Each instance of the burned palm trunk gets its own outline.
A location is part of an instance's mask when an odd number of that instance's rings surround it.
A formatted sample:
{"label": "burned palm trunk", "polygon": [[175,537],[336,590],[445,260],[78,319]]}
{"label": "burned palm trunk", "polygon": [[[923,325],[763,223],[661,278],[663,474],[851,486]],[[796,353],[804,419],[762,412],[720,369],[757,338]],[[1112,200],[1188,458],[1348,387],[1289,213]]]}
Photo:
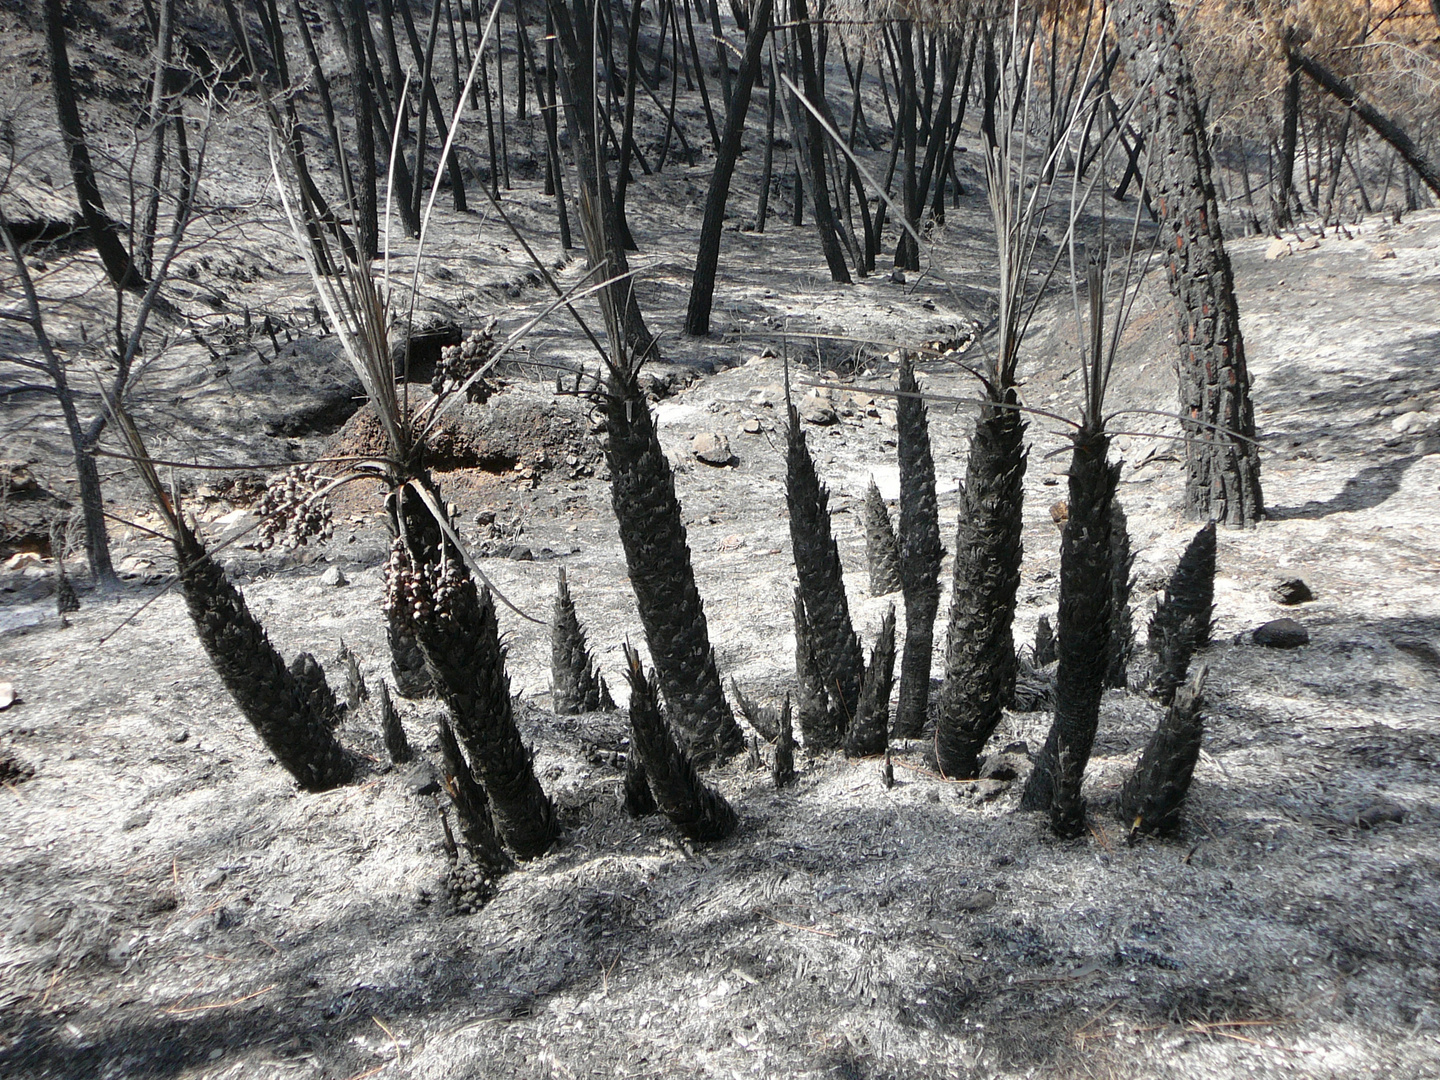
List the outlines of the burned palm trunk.
{"label": "burned palm trunk", "polygon": [[828,693],[815,654],[812,631],[801,594],[797,588],[793,600],[793,613],[796,643],[796,673],[799,725],[806,749],[811,754],[840,747],[845,731],[843,712],[831,705],[832,694]]}
{"label": "burned palm trunk", "polygon": [[382,679],[377,692],[377,705],[382,733],[388,753],[393,763],[397,765],[408,763],[414,756],[402,722],[390,698],[388,686]]}
{"label": "burned palm trunk", "polygon": [[626,759],[626,768],[623,786],[623,805],[628,815],[637,818],[657,813],[659,809],[652,792],[642,764],[632,742],[631,750]]}
{"label": "burned palm trunk", "polygon": [[558,577],[558,590],[551,623],[552,679],[553,684],[552,701],[555,712],[561,714],[592,712],[602,709],[613,710],[615,706],[604,680],[596,671],[569,591],[565,570],[561,567]]}
{"label": "burned palm trunk", "polygon": [[895,610],[892,604],[884,618],[865,673],[858,708],[846,734],[844,749],[847,757],[860,757],[881,754],[886,751],[889,722],[889,701],[894,684],[895,650]]}
{"label": "burned palm trunk", "polygon": [[1167,705],[1180,684],[1184,681],[1193,650],[1207,645],[1210,637],[1217,541],[1215,522],[1211,522],[1197,532],[1178,562],[1148,627],[1148,645],[1157,658],[1151,685],[1152,694]]}
{"label": "burned palm trunk", "polygon": [[408,605],[431,677],[448,709],[455,728],[488,795],[496,828],[506,845],[522,860],[542,855],[559,833],[555,811],[534,773],[532,758],[515,724],[505,664],[506,652],[500,641],[493,601],[488,590],[478,590],[455,546],[443,536],[433,517],[408,485],[397,490],[392,505],[406,560],[395,578],[395,590],[386,598],[389,605]]}
{"label": "burned palm trunk", "polygon": [[744,750],[744,737],[727,704],[708,634],[708,626],[691,563],[687,537],[670,467],[661,446],[636,372],[612,369],[603,402],[607,435],[606,457],[612,475],[611,494],[632,585],[658,681],[672,717],[686,737],[692,757],[699,766]]}
{"label": "burned palm trunk", "polygon": [[1041,615],[1037,623],[1033,647],[1033,659],[1035,667],[1042,668],[1054,663],[1057,658],[1056,645],[1053,629],[1048,616]]}
{"label": "burned palm trunk", "polygon": [[795,744],[793,735],[791,698],[787,695],[782,704],[778,721],[778,732],[772,767],[772,779],[777,790],[795,780],[794,757]]}
{"label": "burned palm trunk", "polygon": [[334,739],[328,718],[313,708],[304,688],[291,673],[246,605],[243,597],[193,535],[183,528],[175,544],[180,583],[188,610],[205,651],[229,693],[279,763],[307,790],[320,791],[345,783],[353,775],[354,761]]}
{"label": "burned palm trunk", "polygon": [[438,723],[438,732],[445,772],[446,788],[454,804],[468,851],[477,865],[493,875],[498,875],[511,867],[512,863],[502,846],[494,825],[486,792],[475,776],[460,747],[450,723],[443,716]]}
{"label": "burned palm trunk", "polygon": [[[391,672],[397,691],[401,696],[412,699],[432,696],[436,693],[420,647],[412,613],[407,605],[386,605],[385,613],[387,642],[391,658]],[[387,596],[398,586],[395,579],[402,566],[408,565],[402,541],[398,537],[393,540],[391,554],[385,570]]]}
{"label": "burned palm trunk", "polygon": [[940,540],[936,482],[926,411],[908,354],[900,362],[896,408],[900,488],[900,569],[905,597],[906,627],[895,728],[896,738],[917,738],[922,734],[927,720],[935,622],[940,598],[939,574],[943,552]]}
{"label": "burned palm trunk", "polygon": [[879,489],[872,480],[867,490],[865,508],[866,551],[871,595],[879,597],[902,589],[899,548],[888,510]]}
{"label": "burned palm trunk", "polygon": [[1133,652],[1134,636],[1133,622],[1129,604],[1133,583],[1132,573],[1134,554],[1131,546],[1126,515],[1118,500],[1113,502],[1110,541],[1111,584],[1112,588],[1110,634],[1107,656],[1107,686],[1124,689],[1127,684],[1128,666]]}
{"label": "burned palm trunk", "polygon": [[[1002,708],[1012,697],[1017,663],[1011,631],[1020,576],[1023,486],[1027,457],[1023,444],[1024,425],[1016,411],[988,405],[983,406],[971,443],[956,539],[953,592],[947,637],[945,681],[937,720],[936,761],[946,777],[971,778],[977,774],[979,753],[1001,719]],[[1014,391],[1008,391],[1009,404],[1015,404]]]}
{"label": "burned palm trunk", "polygon": [[779,735],[778,711],[772,707],[762,706],[752,700],[745,695],[737,681],[731,678],[731,693],[737,709],[744,718],[766,742],[774,742]]}
{"label": "burned palm trunk", "polygon": [[1230,261],[1225,249],[1220,214],[1214,188],[1208,130],[1196,87],[1179,44],[1176,18],[1168,0],[1123,0],[1110,11],[1132,84],[1138,88],[1138,116],[1152,131],[1147,186],[1161,214],[1168,280],[1177,305],[1179,404],[1185,418],[1187,470],[1186,506],[1193,517],[1215,517],[1232,525],[1252,524],[1263,515],[1260,468],[1247,366]]}
{"label": "burned palm trunk", "polygon": [[827,489],[818,479],[794,405],[789,406],[786,464],[786,495],[794,559],[810,642],[821,682],[837,716],[834,727],[837,745],[858,707],[864,659],[859,639],[853,630],[843,578],[843,566],[831,529]]}
{"label": "burned palm trunk", "polygon": [[302,651],[295,656],[289,667],[290,673],[300,687],[311,710],[333,727],[340,720],[341,714],[339,704],[333,691],[329,685],[323,670],[312,654]]}
{"label": "burned palm trunk", "polygon": [[1069,473],[1069,514],[1061,544],[1061,592],[1057,631],[1058,663],[1052,728],[1022,796],[1021,809],[1050,809],[1052,827],[1062,836],[1075,837],[1084,828],[1085,806],[1080,790],[1098,725],[1100,703],[1106,683],[1106,661],[1110,638],[1112,504],[1120,468],[1107,463],[1109,439],[1102,431],[1082,430],[1076,435]]}
{"label": "burned palm trunk", "polygon": [[692,840],[711,841],[723,839],[734,831],[737,821],[734,811],[721,795],[701,782],[693,766],[675,741],[661,712],[655,688],[645,674],[636,651],[627,644],[625,650],[631,694],[629,707],[633,742],[656,802],[661,810],[683,835]]}
{"label": "burned palm trunk", "polygon": [[1208,669],[1202,664],[1189,682],[1177,690],[1173,701],[1142,754],[1134,772],[1122,787],[1119,810],[1122,820],[1129,824],[1129,837],[1132,842],[1141,834],[1169,834],[1179,826],[1181,809],[1190,785],[1201,747],[1204,725],[1202,692]]}

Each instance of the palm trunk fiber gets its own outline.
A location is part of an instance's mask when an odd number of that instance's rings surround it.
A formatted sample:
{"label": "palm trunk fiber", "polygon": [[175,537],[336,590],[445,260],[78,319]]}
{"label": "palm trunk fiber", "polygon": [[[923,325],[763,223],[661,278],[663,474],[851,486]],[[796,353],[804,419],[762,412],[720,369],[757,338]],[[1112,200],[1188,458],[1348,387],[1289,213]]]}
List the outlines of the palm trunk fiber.
{"label": "palm trunk fiber", "polygon": [[[947,634],[945,682],[936,724],[936,760],[947,777],[973,778],[979,770],[979,753],[1001,719],[1002,709],[1012,697],[1017,666],[1012,631],[1022,552],[1023,479],[1028,457],[1023,442],[1025,426],[1016,411],[985,405],[977,422],[970,449],[956,540],[951,611]],[[1009,403],[1015,404],[1015,394],[1009,391]]]}
{"label": "palm trunk fiber", "polygon": [[605,415],[612,500],[639,613],[659,684],[674,722],[686,736],[693,759],[701,766],[744,750],[744,737],[725,699],[709,637],[703,603],[695,582],[686,532],[670,466],[661,447],[647,401],[638,383],[638,372],[612,367],[602,405]]}
{"label": "palm trunk fiber", "polygon": [[280,764],[308,791],[326,790],[347,782],[353,774],[354,761],[335,740],[327,719],[312,708],[304,688],[296,680],[237,590],[195,537],[186,530],[175,543],[180,582],[188,610],[204,648],[228,692]]}
{"label": "palm trunk fiber", "polygon": [[898,382],[897,415],[897,449],[900,477],[900,570],[905,601],[906,627],[894,734],[898,738],[919,738],[926,727],[933,651],[934,626],[940,599],[939,575],[943,553],[940,538],[935,474],[926,411],[908,354],[901,359]]}
{"label": "palm trunk fiber", "polygon": [[1057,629],[1058,657],[1053,724],[1022,796],[1021,809],[1050,809],[1052,827],[1063,837],[1075,837],[1083,830],[1086,810],[1080,789],[1098,725],[1099,708],[1106,681],[1106,661],[1110,635],[1111,575],[1111,508],[1120,468],[1107,463],[1109,439],[1103,432],[1083,431],[1076,436],[1069,474],[1069,516],[1061,543],[1061,590]]}
{"label": "palm trunk fiber", "polygon": [[723,839],[733,832],[738,822],[733,810],[723,796],[701,782],[694,768],[674,739],[660,709],[655,687],[645,675],[637,653],[627,643],[625,651],[631,694],[629,708],[633,742],[656,802],[661,810],[683,835],[694,841],[713,841]]}
{"label": "palm trunk fiber", "polygon": [[[810,641],[820,680],[835,715],[827,726],[835,741],[825,738],[827,747],[838,746],[858,709],[864,660],[860,642],[853,629],[837,544],[832,536],[827,490],[818,478],[794,404],[789,406],[786,464],[786,496],[794,558]],[[806,722],[802,702],[802,731]]]}
{"label": "palm trunk fiber", "polygon": [[1191,680],[1177,690],[1173,701],[1142,754],[1133,774],[1127,779],[1122,789],[1119,810],[1121,819],[1129,824],[1129,837],[1132,842],[1142,834],[1164,835],[1175,831],[1180,821],[1180,812],[1191,782],[1200,751],[1204,726],[1202,690],[1208,669],[1202,664]]}
{"label": "palm trunk fiber", "polygon": [[506,651],[501,644],[493,601],[488,590],[478,590],[457,549],[443,537],[433,517],[407,485],[397,491],[393,511],[410,565],[402,569],[400,602],[410,604],[417,636],[433,681],[449,711],[453,723],[491,802],[496,828],[506,845],[521,859],[543,855],[559,832],[555,809],[534,774],[531,752],[524,746],[514,720],[505,663]]}
{"label": "palm trunk fiber", "polygon": [[596,671],[569,590],[564,567],[559,571],[557,596],[551,622],[552,671],[552,703],[555,713],[572,714],[614,709],[615,705],[603,679]]}

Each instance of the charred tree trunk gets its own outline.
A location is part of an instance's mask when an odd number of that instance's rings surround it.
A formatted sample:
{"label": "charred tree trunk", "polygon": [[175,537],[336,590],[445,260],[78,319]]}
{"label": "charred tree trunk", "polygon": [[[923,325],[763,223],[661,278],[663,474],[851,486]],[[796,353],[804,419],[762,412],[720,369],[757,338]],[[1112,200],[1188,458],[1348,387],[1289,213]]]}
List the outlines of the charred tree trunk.
{"label": "charred tree trunk", "polygon": [[1140,115],[1151,126],[1149,186],[1162,216],[1170,288],[1177,302],[1181,412],[1186,418],[1187,474],[1186,506],[1192,517],[1213,517],[1235,526],[1254,524],[1264,513],[1249,379],[1230,262],[1226,252],[1213,182],[1209,139],[1196,89],[1178,42],[1176,20],[1168,0],[1123,0],[1111,10],[1132,84],[1141,88]]}
{"label": "charred tree trunk", "polygon": [[1293,220],[1292,204],[1294,199],[1293,182],[1297,142],[1300,104],[1300,68],[1287,51],[1288,75],[1282,100],[1281,138],[1275,176],[1276,187],[1272,197],[1272,230],[1276,232],[1289,227]]}
{"label": "charred tree trunk", "polygon": [[[608,171],[604,166],[604,142],[596,136],[596,102],[592,89],[591,29],[588,18],[573,18],[565,0],[546,0],[555,31],[559,80],[577,169],[579,213],[589,270],[600,271],[602,280],[627,274],[629,269],[622,239],[615,228],[613,197]],[[602,304],[613,347],[643,359],[653,352],[655,341],[644,323],[630,277],[609,284],[602,294]],[[663,686],[668,678],[662,669],[660,676]]]}
{"label": "charred tree trunk", "polygon": [[627,644],[625,650],[631,692],[629,710],[634,748],[644,769],[649,788],[659,808],[684,836],[695,841],[717,841],[729,836],[738,824],[734,811],[721,795],[701,782],[693,766],[675,741],[661,712],[655,686],[647,679],[636,651]]}
{"label": "charred tree trunk", "polygon": [[[806,107],[805,112],[807,147],[814,212],[824,254],[833,282],[852,284],[840,241],[828,192],[824,147],[826,136],[816,113]],[[791,0],[792,17],[795,22],[795,35],[799,48],[800,67],[805,95],[815,110],[824,111],[823,97],[818,76],[806,0]]]}
{"label": "charred tree trunk", "polygon": [[369,17],[363,0],[350,0],[346,30],[350,46],[348,53],[350,68],[352,115],[356,130],[357,173],[352,177],[354,202],[350,210],[355,218],[358,249],[362,259],[373,260],[379,252],[376,150],[372,124],[372,103],[363,22]]}
{"label": "charred tree trunk", "polygon": [[1400,126],[1363,100],[1359,92],[1349,83],[1312,58],[1292,46],[1287,54],[1310,78],[1354,113],[1393,148],[1433,193],[1440,197],[1440,166],[1428,159]]}
{"label": "charred tree trunk", "polygon": [[744,737],[727,704],[708,635],[708,626],[691,564],[688,541],[669,463],[659,442],[650,411],[636,373],[612,366],[603,405],[607,438],[606,455],[612,478],[611,494],[632,585],[658,680],[673,720],[687,736],[691,757],[700,765],[744,750]]}
{"label": "charred tree trunk", "polygon": [[769,32],[774,0],[759,0],[733,96],[730,101],[725,130],[713,169],[706,202],[686,319],[686,333],[704,337],[708,332],[726,203],[743,136],[745,120],[754,84],[760,69],[763,47]]}
{"label": "charred tree trunk", "polygon": [[[952,599],[946,647],[946,671],[936,729],[936,762],[947,777],[973,778],[979,770],[978,755],[1001,719],[1002,709],[1012,696],[1017,665],[1012,628],[1020,571],[1024,472],[1028,458],[1022,442],[1025,426],[1016,410],[983,405],[971,442],[955,547]],[[1009,404],[1017,402],[1013,391],[1008,391]]]}
{"label": "charred tree trunk", "polygon": [[43,10],[52,84],[59,124],[81,213],[88,233],[111,281],[118,288],[139,288],[143,281],[120,240],[114,223],[106,212],[101,194],[96,183],[94,169],[80,116],[68,57],[63,0],[44,0]]}
{"label": "charred tree trunk", "polygon": [[901,575],[905,601],[906,627],[895,728],[896,738],[919,738],[927,723],[934,628],[940,597],[939,573],[944,552],[940,540],[936,481],[925,407],[908,353],[901,359],[897,391],[897,448],[900,476],[900,524],[898,537]]}

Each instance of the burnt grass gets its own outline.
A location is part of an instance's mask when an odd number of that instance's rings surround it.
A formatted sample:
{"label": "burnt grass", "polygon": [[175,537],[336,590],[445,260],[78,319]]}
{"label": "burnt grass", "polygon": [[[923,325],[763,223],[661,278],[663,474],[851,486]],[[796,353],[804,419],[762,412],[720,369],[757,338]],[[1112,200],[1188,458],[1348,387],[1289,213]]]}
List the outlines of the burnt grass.
{"label": "burnt grass", "polygon": [[[895,787],[882,786],[879,760],[796,752],[797,781],[780,790],[744,757],[699,775],[736,810],[738,829],[715,845],[684,842],[660,815],[634,820],[622,808],[627,715],[550,712],[548,612],[560,559],[600,671],[619,692],[627,639],[650,667],[611,508],[603,453],[585,404],[554,392],[555,368],[596,367],[583,337],[559,320],[543,324],[502,374],[502,392],[449,416],[436,441],[437,476],[488,576],[538,626],[499,606],[517,723],[561,824],[555,848],[506,875],[478,913],[455,914],[435,800],[438,702],[394,699],[417,760],[389,766],[375,696],[337,730],[362,763],[354,782],[325,794],[300,793],[226,696],[187,620],[166,549],[139,529],[114,526],[122,589],[100,597],[71,558],[83,608],[60,623],[49,555],[0,571],[0,677],[18,696],[1,714],[0,923],[0,1073],[7,1077],[840,1077],[1440,1075],[1440,722],[1439,447],[1433,424],[1396,430],[1397,409],[1438,412],[1440,216],[1427,210],[1394,225],[1377,218],[1272,262],[1261,239],[1232,242],[1271,517],[1256,529],[1219,532],[1206,733],[1179,834],[1128,846],[1114,807],[1161,708],[1138,691],[1107,690],[1085,785],[1090,827],[1071,843],[1016,807],[1024,780],[952,784],[924,770],[921,741],[894,745]],[[640,301],[665,353],[649,387],[679,497],[720,673],[765,707],[794,689],[793,568],[784,497],[783,353],[800,381],[851,381],[831,394],[837,422],[805,430],[830,506],[854,627],[869,649],[892,597],[868,595],[863,500],[872,475],[894,514],[899,483],[893,408],[867,388],[895,386],[888,352],[805,335],[911,342],[962,337],[987,315],[994,261],[978,179],[935,237],[931,274],[830,286],[814,231],[772,220],[765,233],[725,231],[711,338],[680,335],[708,163],[636,178],[629,197]],[[174,294],[220,357],[181,335],[139,385],[132,408],[155,451],[190,460],[254,464],[240,473],[178,473],[204,536],[285,658],[310,650],[343,687],[342,638],[372,689],[390,672],[379,600],[388,544],[378,492],[358,484],[339,493],[332,539],[294,552],[221,545],[244,529],[261,466],[369,446],[365,413],[345,418],[349,371],[309,319],[310,294],[275,207],[263,202],[185,257]],[[1180,517],[1185,474],[1166,419],[1132,414],[1112,424],[1135,560],[1132,604],[1140,627],[1198,524]],[[514,329],[548,301],[500,230],[442,211],[423,288],[426,316]],[[1059,537],[1049,507],[1065,493],[1066,430],[1032,417],[1016,641],[1058,610]],[[1171,409],[1174,399],[1169,299],[1156,275],[1123,342],[1111,390],[1116,409]],[[1073,415],[1079,394],[1068,292],[1040,314],[1022,356],[1023,401]],[[44,398],[22,395],[7,406],[6,427],[43,489],[71,499],[63,435]],[[930,407],[943,546],[950,548],[973,410],[937,402]],[[230,118],[211,166],[232,191],[260,193],[268,174],[260,139]],[[538,180],[523,180],[506,203],[568,287],[584,268],[559,250]],[[82,253],[53,259],[46,288],[83,298],[54,324],[61,342],[78,343],[90,273]],[[975,396],[970,354],[921,364],[922,383],[937,394]],[[1283,652],[1253,645],[1250,630],[1287,614],[1307,626],[1311,644]],[[1049,715],[1006,713],[988,749],[1043,742]],[[119,463],[103,464],[116,515],[155,524]],[[246,306],[287,328],[280,351],[238,333]],[[742,156],[731,225],[751,214],[759,154]],[[736,458],[718,469],[693,458],[693,437],[725,434]],[[1316,600],[1282,609],[1269,592],[1278,577],[1303,577]],[[952,550],[941,570],[941,613],[948,611]]]}

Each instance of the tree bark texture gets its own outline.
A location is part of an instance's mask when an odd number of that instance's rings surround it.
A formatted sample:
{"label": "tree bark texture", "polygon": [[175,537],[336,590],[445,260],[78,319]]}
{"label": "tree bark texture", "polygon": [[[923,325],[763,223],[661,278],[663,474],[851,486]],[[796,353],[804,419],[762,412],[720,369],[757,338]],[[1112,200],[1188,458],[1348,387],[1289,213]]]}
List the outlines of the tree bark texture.
{"label": "tree bark texture", "polygon": [[1213,181],[1209,140],[1198,95],[1178,39],[1175,16],[1168,0],[1122,0],[1112,10],[1123,58],[1139,97],[1139,117],[1151,131],[1148,185],[1162,219],[1164,256],[1172,295],[1176,299],[1180,412],[1193,423],[1185,423],[1187,462],[1186,506],[1192,517],[1212,517],[1233,525],[1251,525],[1264,515],[1258,450],[1252,441],[1255,429],[1249,379],[1230,262],[1225,249]]}
{"label": "tree bark texture", "polygon": [[[833,281],[845,284],[852,283],[841,245],[828,192],[824,146],[827,137],[815,112],[805,107],[806,138],[814,211],[823,251]],[[795,35],[799,48],[800,66],[805,96],[814,108],[824,112],[823,97],[818,76],[806,0],[791,0],[792,19],[795,23]]]}

